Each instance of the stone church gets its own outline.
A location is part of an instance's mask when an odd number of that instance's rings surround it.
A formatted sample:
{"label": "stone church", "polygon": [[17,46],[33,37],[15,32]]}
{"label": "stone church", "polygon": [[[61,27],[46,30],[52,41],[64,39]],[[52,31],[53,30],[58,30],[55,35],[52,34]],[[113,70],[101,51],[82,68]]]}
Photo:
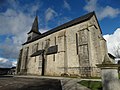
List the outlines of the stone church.
{"label": "stone church", "polygon": [[57,27],[50,30],[44,33],[40,33],[38,27],[38,18],[36,17],[33,23],[31,30],[27,33],[28,35],[27,41],[23,44],[22,45],[22,49],[20,50],[19,59],[17,65],[17,74],[22,74],[39,75],[58,76],[65,76],[63,75],[73,76],[77,75],[78,76],[98,76],[100,75],[100,71],[96,66],[96,64],[101,64],[104,57],[104,56],[107,52],[106,42],[104,38],[102,36],[102,32],[95,14],[95,12],[91,12],[87,14],[75,19]]}

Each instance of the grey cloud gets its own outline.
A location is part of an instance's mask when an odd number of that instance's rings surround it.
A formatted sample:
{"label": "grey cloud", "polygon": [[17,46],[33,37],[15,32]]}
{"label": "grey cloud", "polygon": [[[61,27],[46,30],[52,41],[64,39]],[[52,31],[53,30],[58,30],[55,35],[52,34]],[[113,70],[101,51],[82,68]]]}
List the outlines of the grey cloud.
{"label": "grey cloud", "polygon": [[[120,36],[120,28],[118,28],[113,32],[115,33],[111,34],[103,35],[103,36],[107,42],[107,44],[108,52],[114,55],[115,55],[116,52],[118,47],[120,46],[120,38],[119,40]],[[119,53],[120,55],[120,50]]]}
{"label": "grey cloud", "polygon": [[[27,10],[29,9],[29,13],[26,13],[24,12],[25,8],[21,9],[20,8],[19,3],[18,3],[14,2],[13,4],[11,2],[10,2],[13,6],[12,8],[8,8],[5,12],[0,13],[0,21],[1,19],[0,25],[1,29],[0,27],[0,36],[3,35],[7,36],[4,41],[2,39],[2,42],[0,44],[0,57],[7,58],[7,59],[11,58],[16,59],[18,58],[19,51],[21,47],[21,44],[25,42],[27,37],[27,33],[30,29],[33,21],[34,20],[34,16],[32,15],[36,14],[35,12],[39,9],[40,5],[36,3],[35,5],[33,4],[26,6],[28,7]],[[16,3],[16,5],[14,5],[15,3]],[[9,37],[10,36],[12,37]]]}
{"label": "grey cloud", "polygon": [[98,4],[98,0],[89,0],[88,2],[87,0],[87,4],[84,6],[84,10],[88,12],[95,11],[99,20],[101,20],[107,17],[112,18],[113,18],[119,15],[120,14],[120,10],[118,8],[114,8],[110,6],[104,6],[106,7],[101,6]]}
{"label": "grey cloud", "polygon": [[17,62],[14,58],[14,60],[10,60],[5,58],[1,58],[0,56],[0,68],[10,68],[16,66]]}
{"label": "grey cloud", "polygon": [[120,14],[120,10],[116,8],[116,9],[113,8],[109,6],[104,7],[106,8],[102,8],[104,9],[100,12],[98,12],[98,16],[100,20],[101,20],[106,17],[112,18],[117,17],[118,14]]}
{"label": "grey cloud", "polygon": [[3,68],[8,68],[12,67],[12,62],[7,59],[3,58],[0,57],[0,67]]}
{"label": "grey cloud", "polygon": [[46,22],[47,22],[52,19],[58,15],[56,11],[51,8],[48,8],[45,12],[45,18]]}

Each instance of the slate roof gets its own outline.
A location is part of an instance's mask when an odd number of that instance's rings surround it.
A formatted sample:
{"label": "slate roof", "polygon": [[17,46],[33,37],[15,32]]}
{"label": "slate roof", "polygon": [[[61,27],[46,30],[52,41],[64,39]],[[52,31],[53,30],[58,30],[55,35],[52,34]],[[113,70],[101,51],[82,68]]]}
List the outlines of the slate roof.
{"label": "slate roof", "polygon": [[[47,55],[53,54],[57,53],[58,49],[58,46],[56,45],[54,46],[50,46],[47,51],[46,54]],[[31,57],[37,56],[42,54],[45,50],[43,49],[41,50],[39,50],[32,54]]]}
{"label": "slate roof", "polygon": [[[70,21],[62,25],[59,26],[55,28],[54,28],[38,36],[38,37],[36,37],[29,41],[25,42],[23,45],[28,44],[29,43],[61,30],[77,24],[89,20],[94,14],[96,18],[95,12],[91,12],[87,14],[73,20],[74,20]],[[98,23],[98,25],[100,24]],[[97,19],[96,19],[97,20]],[[97,22],[98,22],[98,21]]]}
{"label": "slate roof", "polygon": [[109,57],[113,59],[117,58],[110,53],[108,53]]}
{"label": "slate roof", "polygon": [[32,57],[37,56],[42,54],[44,51],[45,50],[39,50],[37,51],[30,56]]}
{"label": "slate roof", "polygon": [[42,34],[39,32],[38,25],[38,17],[36,16],[31,29],[30,32],[27,33],[30,34],[32,32],[39,34]]}

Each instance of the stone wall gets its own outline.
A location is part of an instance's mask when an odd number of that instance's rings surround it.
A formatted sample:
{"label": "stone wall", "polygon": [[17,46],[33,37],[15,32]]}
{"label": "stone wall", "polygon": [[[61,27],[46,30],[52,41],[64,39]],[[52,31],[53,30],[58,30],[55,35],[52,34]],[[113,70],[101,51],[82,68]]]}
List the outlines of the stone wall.
{"label": "stone wall", "polygon": [[[89,20],[67,28],[54,33],[35,41],[30,43],[23,46],[23,51],[21,63],[21,70],[23,69],[27,69],[27,74],[36,74],[41,75],[41,68],[43,68],[39,66],[41,61],[40,60],[40,54],[39,56],[31,57],[32,53],[33,55],[33,50],[32,50],[35,45],[38,45],[36,51],[39,50],[46,49],[51,46],[58,45],[58,51],[56,54],[46,55],[45,62],[45,75],[50,75],[59,76],[64,73],[66,73],[69,75],[80,75],[83,71],[79,68],[84,67],[96,67],[96,64],[101,63],[104,55],[106,52],[106,48],[105,44],[106,44],[104,39],[101,39],[102,37],[100,29],[98,24],[97,21],[94,16]],[[26,48],[28,48],[29,46],[27,62],[25,59],[26,53]],[[98,71],[90,72],[90,75],[95,75],[93,74],[98,73]]]}

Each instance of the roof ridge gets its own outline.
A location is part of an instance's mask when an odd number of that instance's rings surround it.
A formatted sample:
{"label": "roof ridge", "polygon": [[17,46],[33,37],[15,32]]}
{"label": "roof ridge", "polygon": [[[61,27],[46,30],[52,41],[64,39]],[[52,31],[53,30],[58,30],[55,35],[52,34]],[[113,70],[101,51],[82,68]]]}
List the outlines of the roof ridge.
{"label": "roof ridge", "polygon": [[[86,16],[90,16],[90,17],[86,19],[90,19],[95,13],[94,11],[92,12],[91,12],[81,16],[71,20],[65,23],[54,28],[47,31],[48,32],[52,30],[62,26],[69,23],[77,20],[82,18]],[[43,34],[46,33],[45,31]]]}
{"label": "roof ridge", "polygon": [[52,29],[47,31],[48,32],[43,33],[37,37],[28,42],[26,42],[22,45],[24,45],[31,42],[39,39],[44,37],[45,36],[49,35],[53,33],[66,28],[77,24],[78,23],[80,23],[90,19],[94,14],[95,16],[95,12],[93,12],[95,11],[91,12],[87,14],[81,16],[72,20],[65,23]]}

